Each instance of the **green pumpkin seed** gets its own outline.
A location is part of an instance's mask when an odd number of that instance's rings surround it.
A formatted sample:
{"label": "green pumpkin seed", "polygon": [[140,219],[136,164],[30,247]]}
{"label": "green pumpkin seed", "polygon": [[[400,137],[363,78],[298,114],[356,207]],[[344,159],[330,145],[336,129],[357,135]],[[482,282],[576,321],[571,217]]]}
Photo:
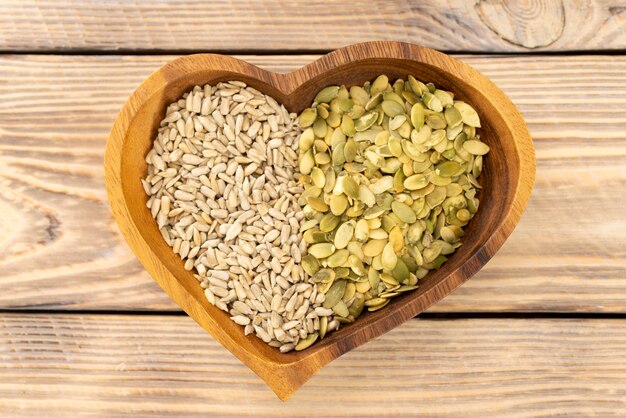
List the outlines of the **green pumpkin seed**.
{"label": "green pumpkin seed", "polygon": [[364,242],[368,239],[369,235],[369,227],[368,222],[364,219],[360,219],[360,220],[356,222],[354,233],[354,237],[359,241]]}
{"label": "green pumpkin seed", "polygon": [[455,176],[460,174],[459,172],[462,168],[458,162],[454,161],[446,161],[436,166],[435,171],[436,174],[442,177],[450,177]]}
{"label": "green pumpkin seed", "polygon": [[313,130],[310,127],[309,129],[305,129],[302,133],[299,139],[299,148],[301,153],[303,153],[309,150],[313,145],[315,138]]}
{"label": "green pumpkin seed", "polygon": [[299,125],[303,128],[306,128],[312,126],[315,121],[317,117],[317,113],[318,113],[316,108],[306,108],[300,115],[298,121]]}
{"label": "green pumpkin seed", "polygon": [[463,143],[463,149],[469,153],[473,155],[479,155],[481,156],[487,154],[489,151],[489,147],[484,143],[480,141],[476,140],[468,140]]}
{"label": "green pumpkin seed", "polygon": [[364,305],[368,307],[375,306],[377,306],[386,302],[388,301],[382,298],[373,298],[364,302]]}
{"label": "green pumpkin seed", "polygon": [[301,154],[299,165],[300,172],[305,175],[310,174],[312,169],[315,165],[315,161],[314,156],[313,149],[309,149],[305,154]]}
{"label": "green pumpkin seed", "polygon": [[416,215],[414,211],[407,205],[399,201],[395,201],[391,204],[391,208],[394,214],[403,222],[411,224],[416,221]]}
{"label": "green pumpkin seed", "polygon": [[392,130],[397,130],[406,122],[407,118],[407,116],[403,114],[399,114],[389,121],[389,129]]}
{"label": "green pumpkin seed", "polygon": [[304,271],[310,276],[312,276],[317,273],[320,267],[320,265],[318,261],[313,255],[309,254],[307,255],[302,257],[301,261],[301,265]]}
{"label": "green pumpkin seed", "polygon": [[431,93],[423,93],[425,94],[421,97],[424,103],[429,109],[434,111],[436,112],[440,112],[443,110],[443,106],[440,100],[435,96]]}
{"label": "green pumpkin seed", "polygon": [[346,143],[344,147],[344,155],[346,162],[350,163],[354,161],[357,155],[357,152],[358,148],[355,141],[353,139],[349,139]]}
{"label": "green pumpkin seed", "polygon": [[[463,120],[462,121],[462,116],[460,112],[457,108],[452,106],[445,109],[444,114],[446,120],[449,127],[457,127],[461,125]],[[458,131],[462,130],[462,126]]]}
{"label": "green pumpkin seed", "polygon": [[321,152],[314,155],[314,162],[319,165],[323,165],[328,164],[331,162],[331,158],[328,154],[324,152]]}
{"label": "green pumpkin seed", "polygon": [[312,255],[318,259],[323,259],[328,257],[335,252],[335,248],[333,244],[329,243],[319,243],[311,245],[308,249],[308,253]]}
{"label": "green pumpkin seed", "polygon": [[333,150],[331,156],[332,164],[336,166],[339,166],[345,163],[345,157],[344,152],[345,142],[341,142],[333,146]]}
{"label": "green pumpkin seed", "polygon": [[326,316],[322,316],[321,318],[320,316],[319,335],[320,339],[322,339],[325,337],[328,327],[328,317]]}
{"label": "green pumpkin seed", "polygon": [[381,262],[384,268],[390,270],[394,269],[398,261],[398,258],[393,248],[393,246],[389,241],[383,248],[381,259]]}
{"label": "green pumpkin seed", "polygon": [[345,212],[348,207],[348,201],[346,196],[342,194],[343,195],[331,195],[329,202],[329,207],[332,214],[339,217]]}
{"label": "green pumpkin seed", "polygon": [[411,109],[411,122],[414,128],[419,131],[423,127],[425,119],[425,111],[423,105],[420,103],[415,103]]}
{"label": "green pumpkin seed", "polygon": [[345,266],[348,260],[350,254],[347,249],[337,249],[332,255],[327,258],[327,266],[333,268]]}
{"label": "green pumpkin seed", "polygon": [[420,96],[424,93],[429,91],[427,86],[423,83],[415,79],[412,75],[408,75],[408,82],[411,89],[415,94]]}
{"label": "green pumpkin seed", "polygon": [[344,318],[348,316],[349,315],[349,311],[346,305],[343,301],[339,301],[336,305],[332,307],[333,312],[340,317]]}
{"label": "green pumpkin seed", "polygon": [[443,107],[447,107],[452,106],[453,102],[453,95],[449,92],[442,90],[436,89],[433,94],[439,99]]}
{"label": "green pumpkin seed", "polygon": [[[351,305],[348,309],[350,315],[356,318],[361,314],[364,308],[365,297],[361,294],[362,286],[359,290],[359,282],[355,285],[358,293],[355,294],[354,300]],[[369,291],[369,283],[363,282],[367,284],[368,289],[364,290],[363,289],[363,293]],[[321,328],[321,322],[320,324],[320,330]]]}
{"label": "green pumpkin seed", "polygon": [[362,248],[363,252],[366,257],[374,257],[382,253],[384,248],[387,243],[387,239],[375,240],[371,239],[365,243]]}
{"label": "green pumpkin seed", "polygon": [[357,103],[362,106],[365,106],[369,100],[370,96],[368,92],[360,86],[352,86],[350,89],[350,97]]}
{"label": "green pumpkin seed", "polygon": [[325,185],[326,179],[325,175],[323,171],[317,167],[313,167],[310,174],[311,178],[311,179],[316,187],[320,189],[324,187]]}
{"label": "green pumpkin seed", "polygon": [[346,280],[336,280],[328,290],[325,295],[325,300],[323,304],[324,308],[331,308],[339,302],[343,296],[347,284]]}
{"label": "green pumpkin seed", "polygon": [[381,194],[392,189],[393,187],[393,177],[389,176],[383,176],[370,186],[370,190],[376,195]]}
{"label": "green pumpkin seed", "polygon": [[317,115],[323,119],[327,119],[330,113],[329,114],[328,105],[326,104],[321,104],[316,107],[317,111]]}
{"label": "green pumpkin seed", "polygon": [[409,278],[410,272],[407,266],[401,258],[398,258],[395,265],[392,270],[392,275],[394,279],[401,283],[405,283]]}
{"label": "green pumpkin seed", "polygon": [[368,112],[376,108],[383,101],[383,97],[382,93],[378,93],[373,95],[372,96],[368,102],[366,103],[365,108]]}
{"label": "green pumpkin seed", "polygon": [[420,101],[420,97],[414,93],[406,90],[401,93],[401,95],[406,101],[408,104],[413,105]]}
{"label": "green pumpkin seed", "polygon": [[481,127],[480,121],[477,112],[468,104],[464,102],[460,101],[455,101],[453,106],[459,111],[462,117],[463,123],[472,127],[477,128]]}
{"label": "green pumpkin seed", "polygon": [[405,179],[404,183],[404,187],[409,190],[417,190],[426,187],[429,183],[427,177],[421,174],[415,174]]}
{"label": "green pumpkin seed", "polygon": [[307,198],[307,203],[315,210],[319,212],[327,212],[329,209],[328,205],[320,199],[316,197],[311,197]]}
{"label": "green pumpkin seed", "polygon": [[374,194],[369,187],[364,185],[360,185],[359,188],[359,197],[362,203],[369,208],[370,208],[375,205],[375,196]]}
{"label": "green pumpkin seed", "polygon": [[383,101],[393,101],[397,103],[404,108],[404,101],[400,96],[400,95],[394,92],[388,91],[383,93]]}
{"label": "green pumpkin seed", "polygon": [[314,101],[318,103],[328,103],[332,101],[337,95],[339,91],[339,86],[328,86],[319,91],[315,97]]}
{"label": "green pumpkin seed", "polygon": [[378,112],[374,111],[369,111],[355,121],[354,122],[354,127],[357,132],[361,132],[366,130],[376,123],[378,116]]}
{"label": "green pumpkin seed", "polygon": [[370,94],[373,96],[386,90],[389,85],[389,81],[387,76],[385,75],[379,75],[374,81],[371,85]]}
{"label": "green pumpkin seed", "polygon": [[343,133],[347,136],[354,136],[356,132],[354,120],[349,116],[345,115],[342,116],[340,127]]}
{"label": "green pumpkin seed", "polygon": [[342,249],[346,248],[348,244],[352,239],[354,235],[355,226],[355,222],[349,221],[340,225],[335,233],[334,244],[337,249]]}
{"label": "green pumpkin seed", "polygon": [[310,334],[305,338],[300,340],[296,346],[295,347],[295,351],[301,351],[311,346],[317,339],[319,335],[316,331],[315,333],[311,334]]}
{"label": "green pumpkin seed", "polygon": [[322,218],[319,225],[321,231],[324,232],[329,232],[334,230],[338,225],[340,221],[340,217],[334,215],[334,214],[330,213],[326,213]]}
{"label": "green pumpkin seed", "polygon": [[336,113],[342,114],[351,110],[354,105],[354,101],[350,99],[346,98],[340,99],[342,98],[336,98],[331,101],[330,106],[331,111],[335,112]]}
{"label": "green pumpkin seed", "polygon": [[447,122],[444,116],[440,113],[432,113],[426,117],[426,124],[434,130],[437,129],[445,129],[447,125]]}
{"label": "green pumpkin seed", "polygon": [[336,128],[340,126],[341,120],[341,115],[337,113],[331,111],[327,119],[326,117],[326,122],[329,128]]}
{"label": "green pumpkin seed", "polygon": [[317,271],[312,277],[313,282],[318,283],[328,283],[332,284],[335,279],[336,275],[335,271],[332,269],[325,268]]}
{"label": "green pumpkin seed", "polygon": [[404,106],[394,101],[388,100],[386,100],[382,102],[382,109],[385,114],[390,117],[394,117],[403,113],[405,109],[404,110]]}
{"label": "green pumpkin seed", "polygon": [[475,157],[473,166],[472,167],[472,174],[475,178],[479,177],[482,172],[483,164],[483,157],[480,155]]}
{"label": "green pumpkin seed", "polygon": [[313,130],[316,137],[320,137],[322,138],[326,136],[327,130],[327,124],[326,120],[319,118],[318,117],[313,124]]}

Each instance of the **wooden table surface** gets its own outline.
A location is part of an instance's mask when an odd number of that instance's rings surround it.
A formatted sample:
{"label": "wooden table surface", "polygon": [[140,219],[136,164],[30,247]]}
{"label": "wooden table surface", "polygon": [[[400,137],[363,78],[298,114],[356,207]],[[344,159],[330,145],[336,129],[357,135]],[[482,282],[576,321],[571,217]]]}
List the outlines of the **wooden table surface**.
{"label": "wooden table surface", "polygon": [[[121,415],[321,417],[440,416],[625,416],[626,412],[626,2],[613,0],[492,1],[486,0],[220,1],[188,3],[176,0],[4,0],[0,2],[0,296],[0,416],[116,416]],[[517,229],[494,259],[463,287],[424,314],[328,365],[284,404],[264,384],[173,304],[141,267],[122,240],[110,214],[104,190],[102,160],[109,129],[125,98],[156,68],[179,55],[205,51],[232,54],[273,71],[288,73],[332,49],[351,43],[380,39],[409,41],[451,53],[491,78],[517,105],[528,124],[536,148],[537,178],[530,204]]]}

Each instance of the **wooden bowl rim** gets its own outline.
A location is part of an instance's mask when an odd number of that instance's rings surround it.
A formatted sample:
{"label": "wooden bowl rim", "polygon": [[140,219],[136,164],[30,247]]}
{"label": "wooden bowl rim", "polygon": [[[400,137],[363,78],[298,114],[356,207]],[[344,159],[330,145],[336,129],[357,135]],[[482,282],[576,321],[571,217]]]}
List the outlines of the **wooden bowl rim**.
{"label": "wooden bowl rim", "polygon": [[[133,252],[155,280],[175,301],[188,314],[245,364],[261,377],[281,399],[286,399],[324,365],[348,351],[386,332],[425,309],[442,297],[428,298],[429,294],[448,294],[478,271],[501,246],[519,221],[531,193],[535,176],[535,156],[531,138],[521,115],[504,93],[482,74],[465,64],[445,54],[414,44],[389,41],[379,41],[351,45],[334,51],[301,68],[286,74],[274,73],[233,57],[214,54],[198,54],[180,57],[164,65],[147,78],[132,94],[124,104],[112,128],[105,152],[105,180],[108,198],[117,224]],[[229,334],[220,328],[219,323],[199,302],[181,295],[181,286],[172,273],[161,265],[149,242],[145,241],[131,215],[122,191],[122,175],[121,171],[122,153],[127,132],[136,114],[146,102],[188,71],[237,69],[231,72],[236,77],[256,79],[279,92],[289,101],[289,97],[309,81],[350,62],[373,59],[390,59],[414,61],[434,67],[459,79],[468,85],[480,84],[486,100],[498,102],[497,110],[501,113],[514,140],[519,162],[519,172],[511,206],[500,225],[481,245],[479,250],[463,262],[461,266],[428,291],[415,298],[404,312],[396,311],[393,320],[381,328],[374,327],[376,322],[362,324],[351,334],[334,344],[310,349],[300,353],[283,355],[287,361],[278,362],[252,352],[250,345],[239,336]],[[360,332],[361,338],[354,338],[355,332]],[[363,339],[363,331],[369,331]],[[284,103],[288,108],[293,103]]]}

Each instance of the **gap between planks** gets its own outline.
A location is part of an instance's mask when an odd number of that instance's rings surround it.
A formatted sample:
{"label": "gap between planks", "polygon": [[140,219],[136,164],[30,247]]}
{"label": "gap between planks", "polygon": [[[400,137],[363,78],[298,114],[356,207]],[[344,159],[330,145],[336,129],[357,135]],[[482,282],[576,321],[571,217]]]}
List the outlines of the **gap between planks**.
{"label": "gap between planks", "polygon": [[[610,320],[614,319],[621,320],[626,319],[626,313],[614,312],[616,313],[596,312],[470,312],[458,311],[460,312],[423,312],[412,319],[429,320],[447,320],[472,319],[476,320],[485,319],[573,319],[598,320]],[[87,309],[69,310],[63,310],[59,308],[54,309],[21,309],[0,309],[0,317],[7,315],[59,315],[78,316],[82,315],[99,316],[131,316],[144,317],[154,316],[177,317],[184,317],[188,316],[184,311],[180,310],[91,310]]]}

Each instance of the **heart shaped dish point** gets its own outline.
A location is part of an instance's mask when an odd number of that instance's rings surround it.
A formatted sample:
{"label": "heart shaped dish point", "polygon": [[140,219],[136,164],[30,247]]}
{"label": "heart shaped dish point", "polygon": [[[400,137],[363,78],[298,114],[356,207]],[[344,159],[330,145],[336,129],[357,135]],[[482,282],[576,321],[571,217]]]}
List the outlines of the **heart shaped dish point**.
{"label": "heart shaped dish point", "polygon": [[[427,48],[400,42],[381,41],[358,44],[339,49],[292,73],[276,74],[229,56],[202,54],[181,57],[163,66],[142,83],[123,106],[112,129],[105,154],[105,180],[111,208],[121,232],[138,259],[157,282],[184,311],[267,383],[280,399],[288,398],[317,371],[332,360],[412,318],[449,294],[486,264],[509,236],[518,222],[530,196],[535,176],[535,161],[532,141],[521,115],[503,92],[484,76],[468,66],[446,55]],[[383,309],[362,315],[357,321],[341,328],[304,351],[282,354],[252,335],[244,336],[243,328],[230,320],[228,314],[210,304],[192,273],[184,269],[183,262],[164,241],[146,205],[147,198],[140,182],[148,169],[145,160],[167,105],[196,85],[213,84],[220,81],[239,80],[271,96],[292,112],[299,112],[308,106],[317,92],[327,85],[359,85],[384,73],[391,79],[406,78],[409,74],[453,92],[455,96],[471,104],[482,118],[481,139],[492,149],[485,161],[481,182],[484,188],[480,209],[467,228],[463,244],[439,270],[431,272],[421,281],[418,289],[397,298]]]}

